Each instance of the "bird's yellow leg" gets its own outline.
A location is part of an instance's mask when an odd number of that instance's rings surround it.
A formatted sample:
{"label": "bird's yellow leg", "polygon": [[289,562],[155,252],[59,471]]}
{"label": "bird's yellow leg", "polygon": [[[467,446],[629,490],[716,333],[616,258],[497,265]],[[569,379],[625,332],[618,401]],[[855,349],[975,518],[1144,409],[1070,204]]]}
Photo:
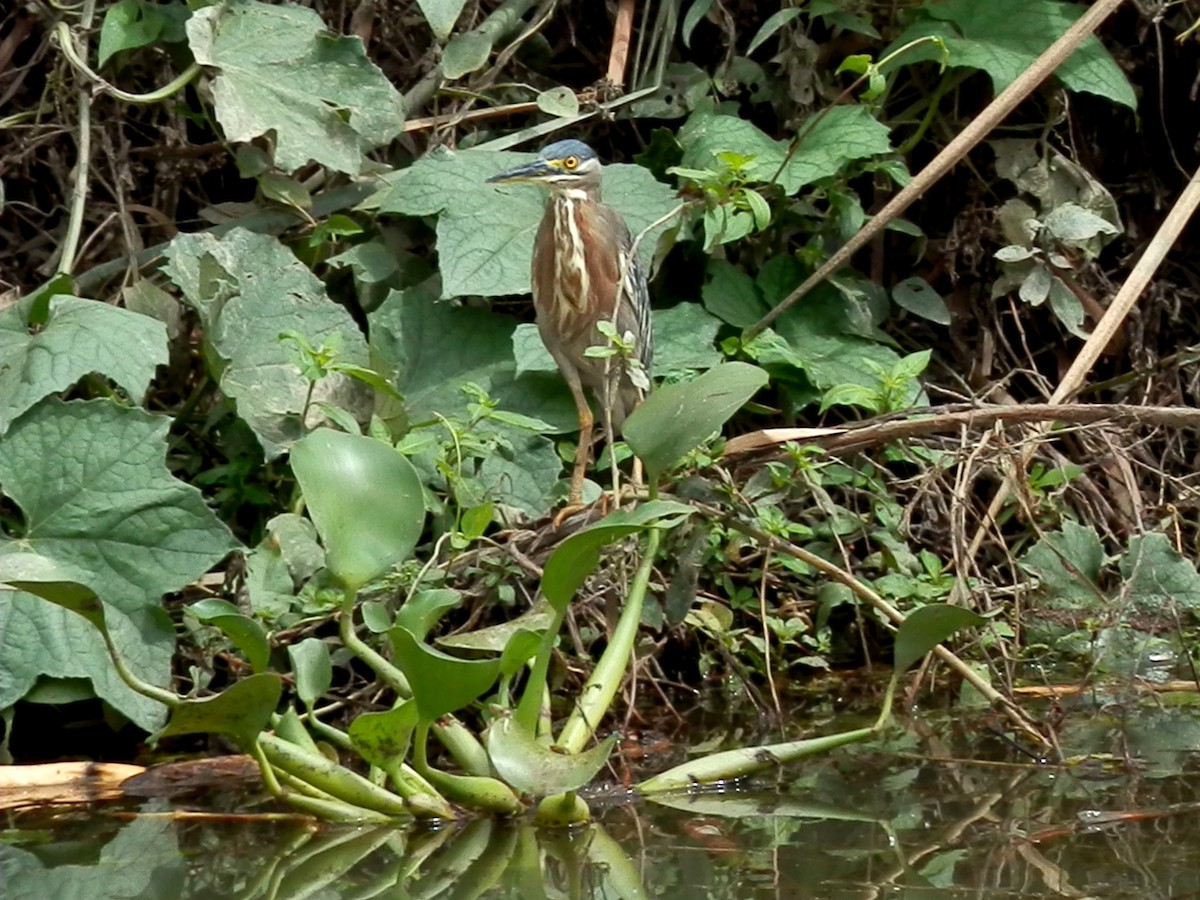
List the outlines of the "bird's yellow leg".
{"label": "bird's yellow leg", "polygon": [[576,404],[579,419],[580,431],[568,497],[568,507],[582,508],[582,497],[583,483],[591,448],[594,423],[593,414],[580,386],[572,386],[572,393]]}

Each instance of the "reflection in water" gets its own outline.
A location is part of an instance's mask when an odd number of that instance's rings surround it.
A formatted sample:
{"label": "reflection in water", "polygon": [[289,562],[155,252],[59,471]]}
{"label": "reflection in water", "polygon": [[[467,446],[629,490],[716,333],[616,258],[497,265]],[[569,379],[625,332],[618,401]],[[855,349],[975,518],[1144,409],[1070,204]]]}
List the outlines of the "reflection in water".
{"label": "reflection in water", "polygon": [[[0,896],[14,900],[137,898],[474,898],[792,898],[943,897],[947,889],[979,896],[1145,898],[1189,896],[1200,890],[1195,848],[1200,845],[1200,785],[1195,774],[1191,714],[1169,709],[1145,714],[1134,727],[1126,722],[1117,748],[1114,729],[1095,719],[1061,735],[1066,752],[1089,752],[1093,762],[1067,769],[1027,763],[1019,756],[986,764],[952,760],[953,752],[930,735],[895,735],[889,746],[853,747],[787,771],[784,782],[765,793],[725,790],[599,808],[597,825],[565,831],[538,831],[524,823],[477,821],[430,830],[318,828],[299,820],[249,822],[176,820],[166,800],[121,809],[106,807],[63,818],[20,816],[0,836]],[[1142,761],[1133,767],[1095,762],[1104,749]],[[240,796],[226,805],[245,812],[249,801]]]}

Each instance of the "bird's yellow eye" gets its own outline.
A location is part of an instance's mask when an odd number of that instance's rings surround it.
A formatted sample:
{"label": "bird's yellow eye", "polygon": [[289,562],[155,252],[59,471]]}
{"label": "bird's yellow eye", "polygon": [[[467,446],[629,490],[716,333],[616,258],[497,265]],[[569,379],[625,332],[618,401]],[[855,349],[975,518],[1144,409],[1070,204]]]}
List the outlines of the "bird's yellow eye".
{"label": "bird's yellow eye", "polygon": [[571,156],[564,159],[562,162],[563,167],[569,171],[576,169],[579,163],[578,157]]}

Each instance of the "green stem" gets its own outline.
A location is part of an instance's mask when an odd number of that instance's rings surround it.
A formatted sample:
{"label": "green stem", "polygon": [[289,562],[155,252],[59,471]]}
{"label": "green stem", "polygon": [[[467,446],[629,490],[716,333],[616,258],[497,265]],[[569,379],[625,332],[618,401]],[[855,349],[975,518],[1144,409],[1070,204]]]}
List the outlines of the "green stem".
{"label": "green stem", "polygon": [[517,722],[529,732],[535,733],[542,705],[542,701],[546,686],[549,666],[556,638],[562,626],[566,612],[566,606],[561,611],[555,609],[553,618],[543,635],[538,652],[514,716]]}
{"label": "green stem", "polygon": [[126,92],[109,83],[88,66],[75,45],[70,29],[65,22],[59,22],[55,27],[55,36],[67,60],[78,72],[97,84],[105,91],[126,102],[137,104],[152,104],[168,98],[192,81],[201,71],[200,65],[194,62],[178,76],[166,85],[149,93],[139,94]]}
{"label": "green stem", "polygon": [[630,661],[640,622],[645,597],[661,540],[661,528],[652,528],[649,532],[643,559],[635,576],[613,636],[583,689],[577,704],[560,734],[557,745],[568,753],[580,753],[593,737],[601,721],[608,711],[623,680]]}
{"label": "green stem", "polygon": [[144,681],[133,673],[128,667],[120,655],[105,624],[101,623],[100,631],[107,650],[119,677],[134,691],[159,702],[173,710],[181,706],[186,701],[174,693]]}
{"label": "green stem", "polygon": [[404,699],[412,696],[411,688],[404,674],[389,661],[359,638],[354,628],[354,613],[356,594],[352,589],[346,588],[344,593],[339,631],[343,643],[353,654],[364,662],[374,671],[378,678]]}

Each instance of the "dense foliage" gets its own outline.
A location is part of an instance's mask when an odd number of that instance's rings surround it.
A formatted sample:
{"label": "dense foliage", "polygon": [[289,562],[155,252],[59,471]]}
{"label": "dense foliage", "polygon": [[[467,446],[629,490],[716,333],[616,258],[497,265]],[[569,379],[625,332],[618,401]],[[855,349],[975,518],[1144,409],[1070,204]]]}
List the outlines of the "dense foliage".
{"label": "dense foliage", "polygon": [[[1156,75],[1106,30],[1090,38],[978,148],[902,217],[874,217],[952,137],[1023,73],[1084,10],[1056,0],[879,3],[824,0],[769,11],[754,3],[662,2],[635,23],[596,4],[566,4],[544,18],[532,2],[363,4],[353,16],[334,4],[85,2],[77,9],[16,9],[0,25],[5,248],[0,273],[0,704],[11,746],[31,705],[97,699],[139,729],[165,736],[220,731],[254,752],[308,810],[330,816],[450,815],[445,799],[504,813],[520,808],[519,795],[568,797],[545,818],[578,818],[570,798],[602,766],[609,743],[593,741],[636,650],[643,679],[737,677],[756,704],[778,710],[781,687],[806,673],[894,653],[899,671],[976,616],[945,601],[995,616],[977,644],[986,668],[942,656],[1030,735],[1037,731],[1005,696],[1013,661],[1048,647],[1128,661],[1200,604],[1190,467],[1194,444],[1161,407],[1193,404],[1196,330],[1189,283],[1152,289],[1131,325],[1109,342],[1092,397],[1144,408],[1092,418],[1019,406],[1057,397],[1061,374],[1103,314],[1107,298],[1180,180],[1150,141],[1111,142],[1111,133],[1162,127],[1185,156],[1175,123],[1151,124]],[[653,278],[656,391],[595,468],[589,498],[635,453],[647,463],[651,496],[591,525],[551,526],[575,423],[574,405],[529,320],[529,257],[544,198],[534,189],[484,183],[552,135],[586,137],[605,158],[604,196],[627,220]],[[371,763],[404,800],[338,766],[322,773],[317,738]],[[812,290],[799,286],[873,219],[888,229]],[[658,788],[751,771],[728,759],[657,782]],[[981,432],[966,410],[997,404],[1027,411]],[[776,745],[777,760],[833,745],[859,728],[818,744]],[[1149,28],[1132,6],[1117,15],[1122,28]],[[455,762],[425,757],[433,733]],[[1042,420],[1076,423],[1050,441]]]}

